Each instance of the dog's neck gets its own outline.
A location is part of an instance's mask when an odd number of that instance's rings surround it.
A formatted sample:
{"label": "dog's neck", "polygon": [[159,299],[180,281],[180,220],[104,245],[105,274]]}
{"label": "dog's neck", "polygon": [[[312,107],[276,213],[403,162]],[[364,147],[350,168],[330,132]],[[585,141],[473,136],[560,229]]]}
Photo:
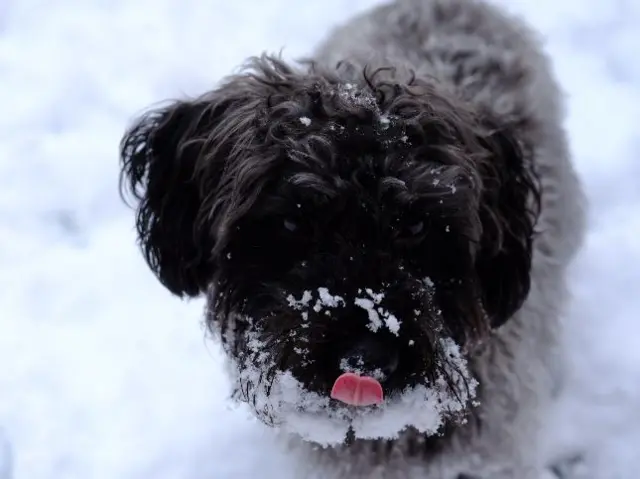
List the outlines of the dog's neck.
{"label": "dog's neck", "polygon": [[412,477],[409,472],[414,465],[419,465],[423,473],[425,465],[437,460],[441,455],[452,435],[454,428],[449,426],[436,436],[429,436],[412,429],[402,432],[396,439],[383,439],[373,440],[357,439],[352,442],[334,446],[320,446],[316,444],[302,441],[298,436],[287,436],[286,440],[289,448],[302,453],[294,455],[296,462],[296,477],[308,479],[345,479],[355,477],[387,477],[382,471],[392,471],[396,474],[406,474],[401,477]]}
{"label": "dog's neck", "polygon": [[353,458],[367,457],[370,463],[380,465],[390,462],[399,460],[403,461],[413,459],[428,460],[441,452],[451,438],[455,428],[454,426],[446,426],[436,435],[428,435],[413,429],[409,429],[400,433],[397,438],[389,439],[355,439],[339,445],[325,446],[304,442],[297,436],[287,438],[290,445],[302,446],[323,462],[327,459],[338,462],[343,461],[351,462]]}

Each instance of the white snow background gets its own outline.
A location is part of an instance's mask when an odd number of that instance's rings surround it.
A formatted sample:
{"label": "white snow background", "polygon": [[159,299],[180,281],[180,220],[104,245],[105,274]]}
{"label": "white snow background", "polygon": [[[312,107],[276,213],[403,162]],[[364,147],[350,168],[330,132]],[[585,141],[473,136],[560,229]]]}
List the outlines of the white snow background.
{"label": "white snow background", "polygon": [[[363,0],[201,0],[0,0],[0,479],[217,479],[257,477],[287,479],[287,457],[274,446],[269,433],[227,403],[228,388],[217,347],[205,340],[201,322],[201,301],[182,303],[164,291],[146,267],[134,243],[132,213],[122,205],[117,193],[117,141],[133,115],[152,103],[185,93],[196,94],[210,88],[250,55],[282,48],[289,59],[307,53],[330,26],[378,2]],[[549,424],[549,449],[589,446],[595,453],[594,475],[599,479],[638,479],[640,472],[640,239],[640,30],[640,0],[500,0],[525,16],[548,37],[548,46],[569,99],[569,129],[577,164],[587,186],[591,204],[591,225],[586,247],[574,271],[576,302],[568,323],[567,345],[572,366],[570,388]]]}

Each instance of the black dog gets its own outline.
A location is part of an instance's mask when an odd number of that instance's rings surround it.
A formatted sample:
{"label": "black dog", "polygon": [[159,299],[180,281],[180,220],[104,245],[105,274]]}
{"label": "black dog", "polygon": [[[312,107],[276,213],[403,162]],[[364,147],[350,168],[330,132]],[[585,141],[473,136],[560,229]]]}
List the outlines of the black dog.
{"label": "black dog", "polygon": [[[537,458],[522,449],[535,446],[536,421],[546,390],[550,352],[554,349],[564,271],[581,236],[579,194],[556,110],[538,113],[536,101],[551,105],[559,95],[526,28],[488,5],[470,0],[412,0],[381,7],[337,31],[313,58],[296,68],[271,55],[252,59],[245,70],[199,98],[176,101],[142,116],[125,135],[122,145],[124,187],[135,193],[140,244],[151,269],[172,293],[182,296],[208,295],[208,326],[221,337],[237,378],[237,398],[250,404],[260,420],[324,443],[288,419],[290,413],[340,425],[335,441],[347,442],[325,454],[363,455],[363,451],[401,450],[403,458],[430,456],[443,449],[456,459],[456,466],[430,465],[437,477],[470,467],[460,456],[481,455],[485,469],[518,479],[538,476]],[[353,391],[338,392],[338,378],[354,380]],[[392,420],[393,407],[411,412]],[[374,433],[381,430],[394,441],[377,440]],[[537,295],[530,294],[532,278],[539,282]],[[432,39],[419,47],[420,34]],[[545,227],[535,236],[537,221]],[[365,47],[379,45],[375,54]]]}

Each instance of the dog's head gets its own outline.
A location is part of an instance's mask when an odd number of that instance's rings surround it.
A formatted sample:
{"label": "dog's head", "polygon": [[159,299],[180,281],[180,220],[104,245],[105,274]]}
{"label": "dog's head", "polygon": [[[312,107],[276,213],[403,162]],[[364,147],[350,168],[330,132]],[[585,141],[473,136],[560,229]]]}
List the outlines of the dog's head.
{"label": "dog's head", "polygon": [[[262,56],[213,91],[197,99],[177,101],[143,115],[124,136],[122,144],[122,182],[138,199],[137,224],[141,247],[151,269],[172,293],[182,296],[208,295],[208,325],[218,334],[238,376],[238,397],[252,405],[259,418],[268,423],[284,424],[286,411],[354,422],[368,414],[373,417],[418,391],[419,401],[440,401],[440,422],[463,412],[474,388],[463,357],[514,314],[528,295],[535,208],[539,195],[523,149],[504,125],[437,90],[437,85],[415,79],[399,83],[386,72],[362,72],[361,82],[343,83],[337,71],[328,72],[312,65],[300,71],[273,57]],[[345,371],[372,376],[382,387],[387,398],[381,406],[363,409],[346,406],[329,398],[335,382]]]}

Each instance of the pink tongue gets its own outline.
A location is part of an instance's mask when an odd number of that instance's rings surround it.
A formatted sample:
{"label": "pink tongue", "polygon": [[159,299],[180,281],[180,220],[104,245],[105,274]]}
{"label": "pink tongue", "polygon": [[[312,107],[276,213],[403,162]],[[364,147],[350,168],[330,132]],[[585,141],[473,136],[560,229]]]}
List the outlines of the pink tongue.
{"label": "pink tongue", "polygon": [[350,405],[357,406],[367,406],[376,404],[380,404],[383,400],[383,392],[382,387],[376,379],[351,373],[344,373],[336,379],[331,392],[331,398],[335,399]]}

